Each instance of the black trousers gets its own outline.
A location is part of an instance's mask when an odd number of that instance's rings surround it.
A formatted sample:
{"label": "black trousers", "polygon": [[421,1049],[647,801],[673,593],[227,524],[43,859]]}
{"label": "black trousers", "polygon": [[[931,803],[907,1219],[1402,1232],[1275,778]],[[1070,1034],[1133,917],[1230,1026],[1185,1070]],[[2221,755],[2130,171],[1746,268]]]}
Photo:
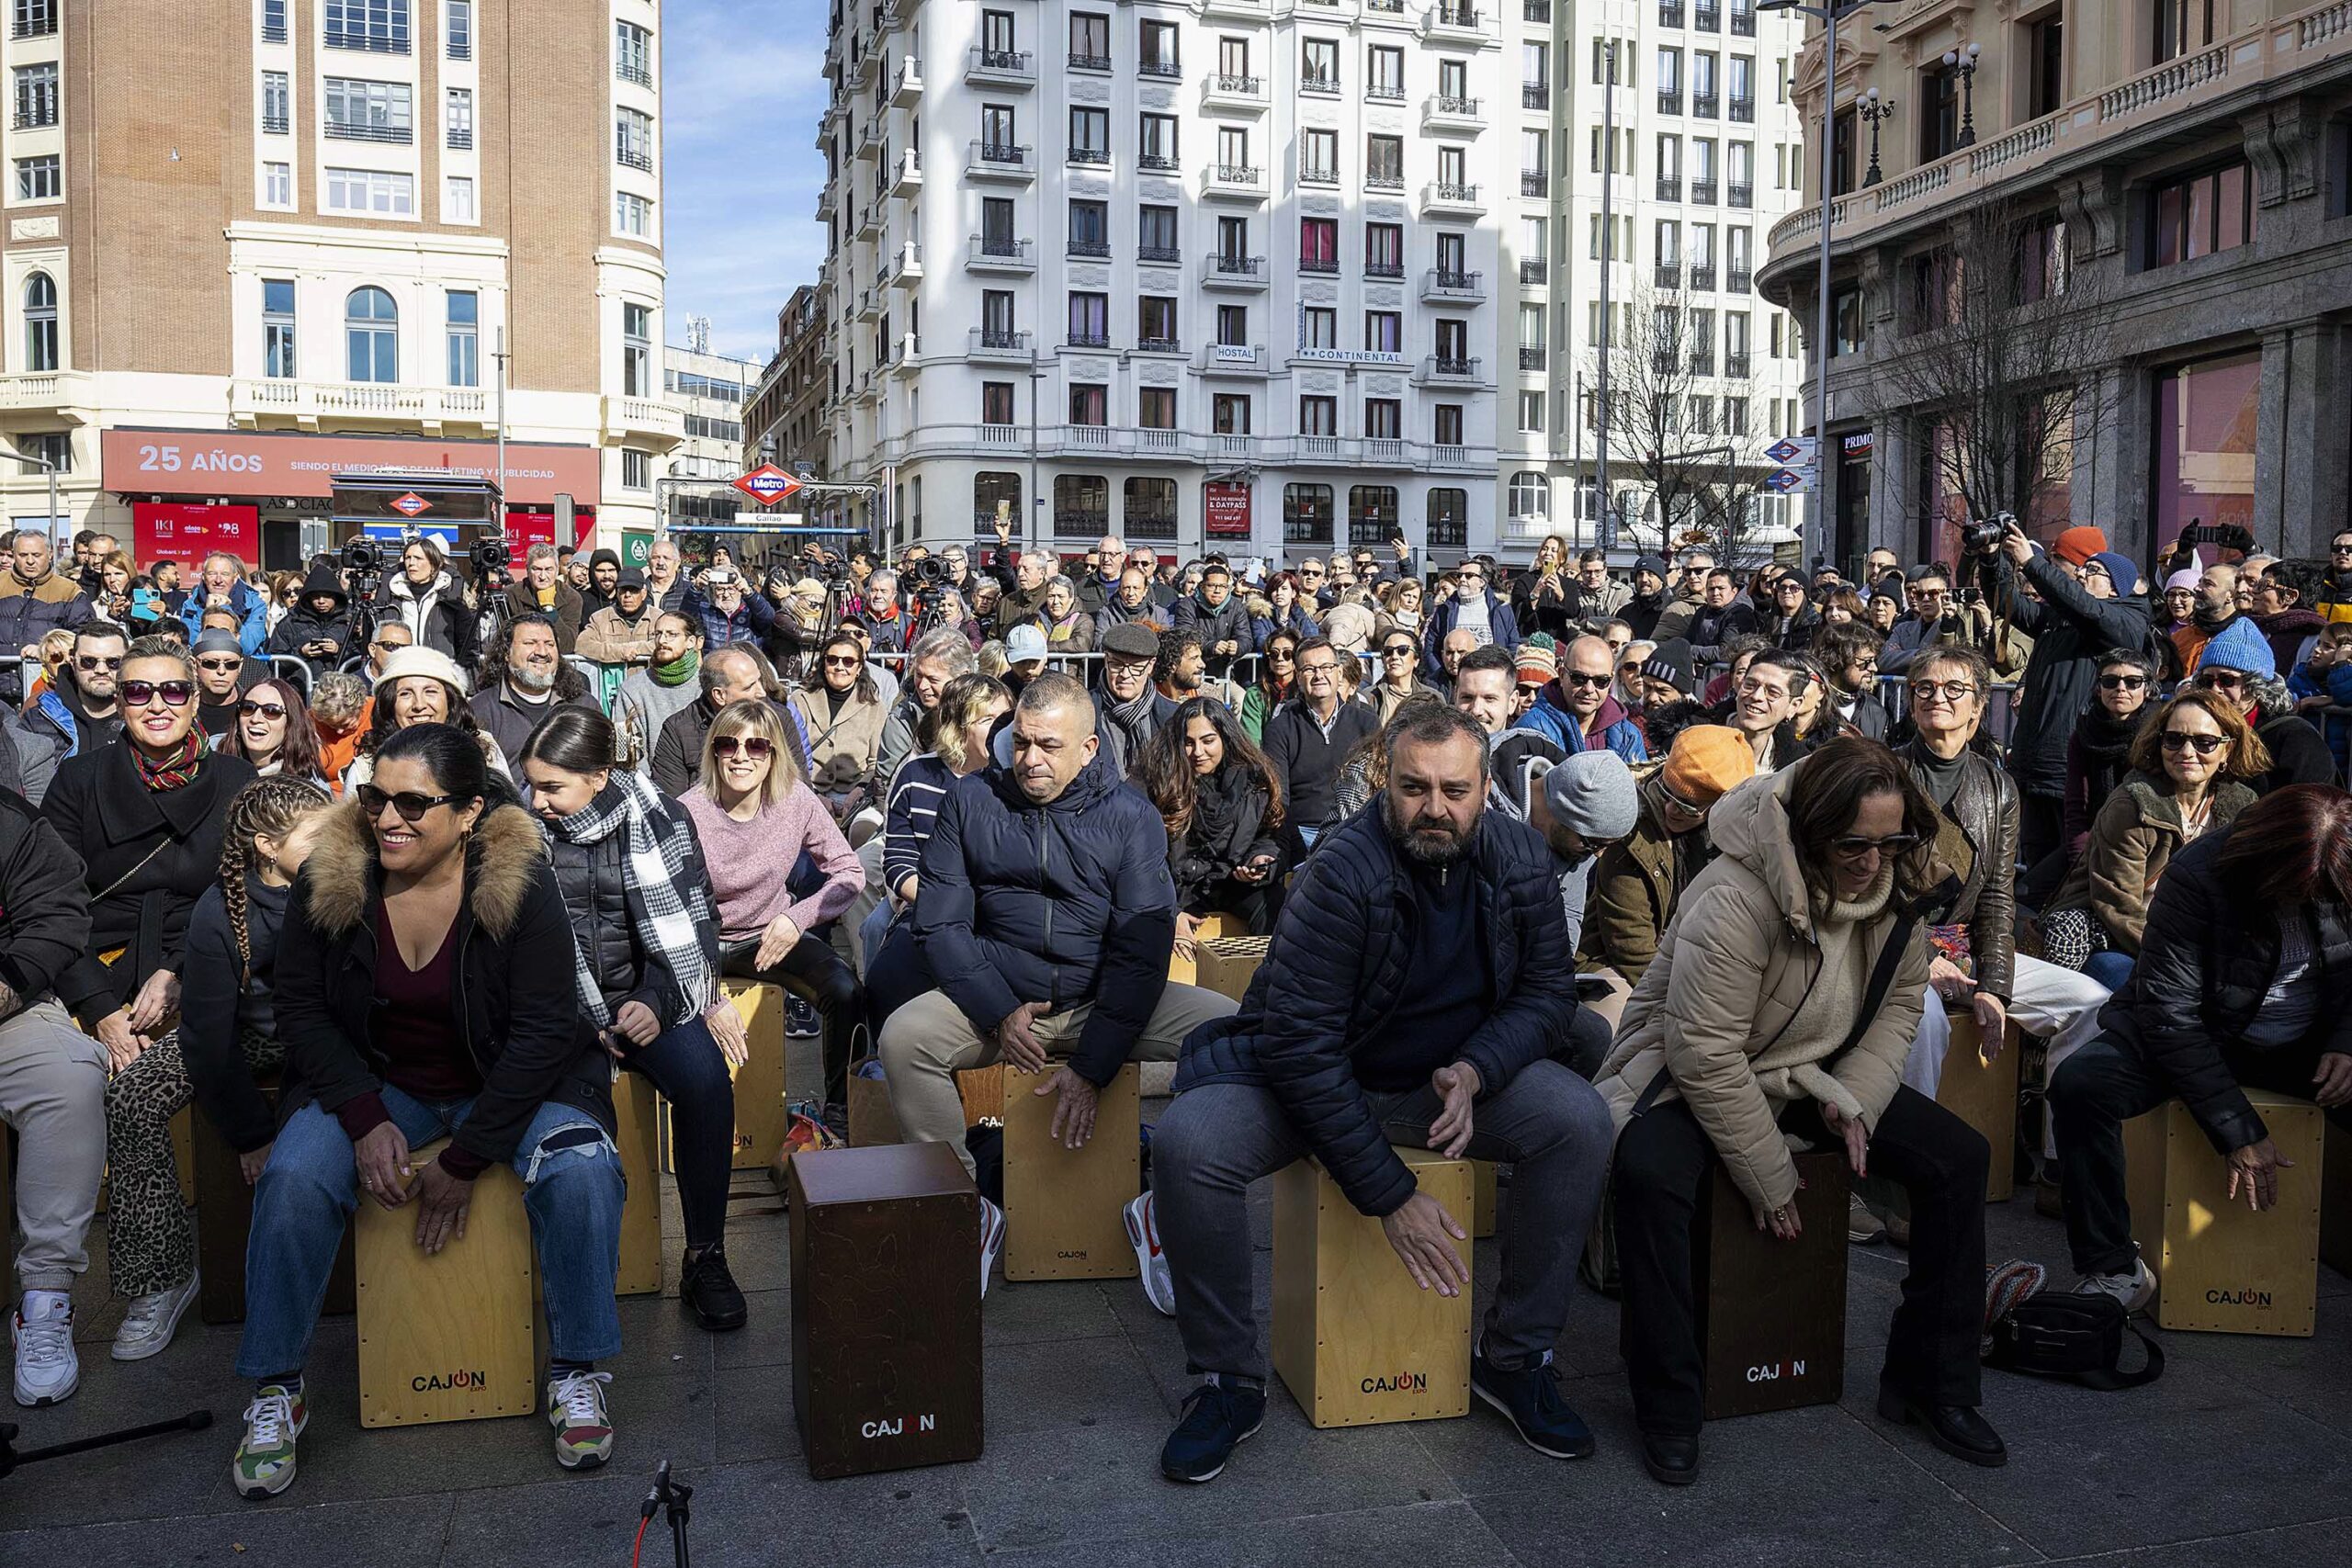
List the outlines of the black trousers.
{"label": "black trousers", "polygon": [[814,1006],[821,1016],[826,1105],[846,1103],[846,1085],[854,1029],[862,1020],[863,1005],[859,985],[853,970],[820,934],[805,933],[776,964],[763,971],[756,963],[757,940],[722,944],[721,971],[725,976],[776,984],[788,993]]}
{"label": "black trousers", "polygon": [[[1912,1212],[1911,1266],[1893,1323],[1881,1380],[1886,1387],[1920,1402],[1973,1407],[1980,1403],[1979,1340],[1983,1323],[1985,1186],[1990,1156],[1985,1139],[1950,1111],[1907,1088],[1898,1088],[1869,1144],[1868,1168],[1905,1190]],[[1613,1177],[1613,1200],[1630,1383],[1638,1424],[1645,1432],[1695,1437],[1702,1423],[1704,1371],[1695,1328],[1691,1238],[1697,1199],[1720,1156],[1688,1105],[1677,1100],[1657,1104],[1633,1120],[1617,1142]],[[1808,1100],[1791,1103],[1780,1124],[1817,1147],[1840,1148]]]}
{"label": "black trousers", "polygon": [[2020,802],[2019,863],[2030,867],[2037,866],[2064,842],[2064,807],[2063,796],[2021,793]]}

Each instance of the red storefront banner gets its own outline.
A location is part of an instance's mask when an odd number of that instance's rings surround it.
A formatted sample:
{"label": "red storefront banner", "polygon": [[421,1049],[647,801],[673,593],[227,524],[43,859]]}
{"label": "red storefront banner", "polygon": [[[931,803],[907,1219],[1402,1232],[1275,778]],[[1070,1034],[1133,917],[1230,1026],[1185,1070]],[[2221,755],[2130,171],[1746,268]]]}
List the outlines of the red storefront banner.
{"label": "red storefront banner", "polygon": [[[101,470],[104,488],[118,493],[227,495],[245,497],[328,497],[336,474],[428,472],[469,479],[497,479],[496,443],[421,438],[119,428],[101,434]],[[503,498],[510,503],[552,505],[558,493],[568,493],[583,508],[600,502],[601,464],[593,447],[511,442],[507,444]]]}
{"label": "red storefront banner", "polygon": [[134,558],[143,567],[156,560],[168,559],[192,565],[215,551],[231,553],[250,565],[257,561],[260,543],[257,508],[251,505],[232,505],[137,502],[133,504]]}
{"label": "red storefront banner", "polygon": [[593,509],[582,508],[574,512],[575,538],[560,540],[556,539],[557,516],[551,513],[537,513],[508,510],[505,514],[504,536],[513,557],[512,569],[518,576],[522,570],[528,549],[537,544],[575,545],[593,532],[595,520]]}
{"label": "red storefront banner", "polygon": [[1251,533],[1251,486],[1246,483],[1211,481],[1204,485],[1204,533],[1214,537],[1249,537]]}

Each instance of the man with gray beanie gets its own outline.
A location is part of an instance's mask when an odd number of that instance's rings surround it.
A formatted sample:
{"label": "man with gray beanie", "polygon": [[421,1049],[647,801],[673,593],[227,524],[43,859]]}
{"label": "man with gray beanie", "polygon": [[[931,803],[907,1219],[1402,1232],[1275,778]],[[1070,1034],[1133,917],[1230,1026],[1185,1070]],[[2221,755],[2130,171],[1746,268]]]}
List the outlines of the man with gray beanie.
{"label": "man with gray beanie", "polygon": [[[1544,837],[1559,886],[1571,945],[1580,942],[1590,877],[1601,853],[1625,840],[1634,829],[1639,813],[1639,790],[1630,768],[1612,751],[1597,749],[1569,755],[1557,764],[1532,766],[1527,820]],[[1589,1080],[1597,1072],[1611,1043],[1613,1013],[1580,1007],[1562,1044],[1553,1057]]]}

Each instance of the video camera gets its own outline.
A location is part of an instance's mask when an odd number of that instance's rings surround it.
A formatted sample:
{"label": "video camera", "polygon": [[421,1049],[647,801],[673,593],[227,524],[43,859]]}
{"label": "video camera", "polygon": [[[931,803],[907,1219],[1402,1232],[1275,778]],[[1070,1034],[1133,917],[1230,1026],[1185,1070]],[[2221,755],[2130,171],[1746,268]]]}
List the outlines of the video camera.
{"label": "video camera", "polygon": [[1998,547],[2008,528],[2016,523],[2014,513],[2003,512],[1986,519],[1966,521],[1960,525],[1959,539],[1962,553],[1990,555]]}

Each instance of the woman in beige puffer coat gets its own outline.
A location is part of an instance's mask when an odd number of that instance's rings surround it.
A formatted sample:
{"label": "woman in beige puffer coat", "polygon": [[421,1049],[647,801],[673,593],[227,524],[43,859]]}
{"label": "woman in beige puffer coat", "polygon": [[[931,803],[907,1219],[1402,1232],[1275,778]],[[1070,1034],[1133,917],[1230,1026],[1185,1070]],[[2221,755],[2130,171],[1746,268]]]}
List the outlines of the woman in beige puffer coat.
{"label": "woman in beige puffer coat", "polygon": [[[1978,1416],[1986,1142],[1955,1116],[1900,1083],[1920,1016],[1930,956],[1925,927],[1911,914],[1947,874],[1932,861],[1935,809],[1901,761],[1879,743],[1852,737],[1831,742],[1796,766],[1735,787],[1708,814],[1716,859],[1686,892],[1624,1013],[1615,1046],[1595,1080],[1619,1125],[1613,1199],[1632,1390],[1650,1473],[1671,1485],[1695,1480],[1704,1374],[1694,1325],[1690,1242],[1696,1199],[1719,1160],[1753,1209],[1758,1228],[1787,1241],[1798,1235],[1797,1175],[1790,1145],[1843,1148],[1856,1175],[1871,1170],[1905,1188],[1913,1212],[1912,1269],[1891,1328],[1879,1407],[1891,1419],[1925,1421],[1938,1447],[1983,1465],[2004,1462],[2002,1441]],[[1871,974],[1889,941],[1902,943],[1883,995],[1865,1019]]]}

